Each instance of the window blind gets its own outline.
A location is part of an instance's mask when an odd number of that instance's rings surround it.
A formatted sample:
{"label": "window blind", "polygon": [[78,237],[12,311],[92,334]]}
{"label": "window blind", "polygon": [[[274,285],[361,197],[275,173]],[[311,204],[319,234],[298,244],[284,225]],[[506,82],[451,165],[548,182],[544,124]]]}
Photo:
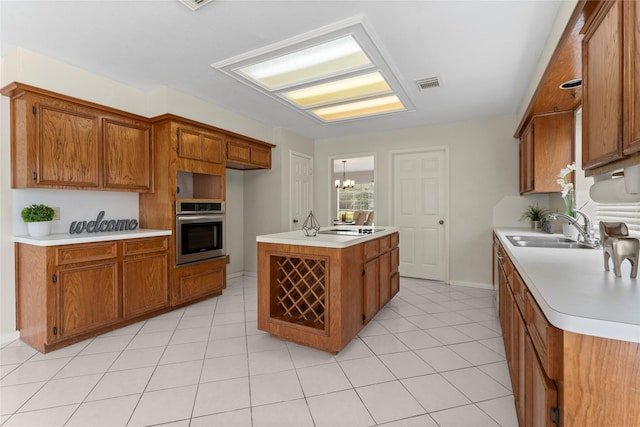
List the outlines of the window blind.
{"label": "window blind", "polygon": [[605,203],[596,203],[596,214],[594,222],[595,233],[598,233],[598,225],[600,221],[609,222],[625,222],[629,230],[629,234],[634,237],[640,237],[640,203]]}

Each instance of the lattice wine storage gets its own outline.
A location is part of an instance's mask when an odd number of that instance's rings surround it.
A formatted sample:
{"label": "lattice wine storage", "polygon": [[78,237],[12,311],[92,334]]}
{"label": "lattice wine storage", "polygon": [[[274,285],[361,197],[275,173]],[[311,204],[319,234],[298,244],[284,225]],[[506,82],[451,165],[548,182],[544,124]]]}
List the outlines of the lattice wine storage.
{"label": "lattice wine storage", "polygon": [[326,305],[328,297],[328,277],[327,266],[328,262],[326,258],[303,258],[283,256],[273,256],[271,260],[273,267],[271,271],[275,276],[276,290],[272,292],[271,307],[271,318],[302,325],[319,330],[326,330],[327,320]]}

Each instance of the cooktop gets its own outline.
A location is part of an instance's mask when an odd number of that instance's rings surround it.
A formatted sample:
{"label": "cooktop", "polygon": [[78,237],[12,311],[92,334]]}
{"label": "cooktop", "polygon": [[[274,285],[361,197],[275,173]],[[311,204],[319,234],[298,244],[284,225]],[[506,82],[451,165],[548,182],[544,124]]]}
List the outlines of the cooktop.
{"label": "cooktop", "polygon": [[375,232],[383,231],[385,229],[377,228],[347,228],[349,229],[343,228],[336,228],[332,229],[324,230],[318,232],[318,234],[344,235],[359,236],[371,234]]}

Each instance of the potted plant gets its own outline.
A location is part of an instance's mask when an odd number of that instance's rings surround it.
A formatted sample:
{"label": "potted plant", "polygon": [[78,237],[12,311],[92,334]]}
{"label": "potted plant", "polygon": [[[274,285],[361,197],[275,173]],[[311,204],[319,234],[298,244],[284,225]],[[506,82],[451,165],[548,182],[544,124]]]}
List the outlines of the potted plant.
{"label": "potted plant", "polygon": [[534,205],[529,205],[526,210],[521,216],[520,220],[529,219],[531,223],[531,228],[536,229],[536,231],[539,227],[540,221],[544,218],[549,214],[548,210],[544,208],[540,208],[537,203]]}
{"label": "potted plant", "polygon": [[27,223],[28,234],[34,237],[39,237],[49,235],[51,224],[55,214],[54,210],[49,206],[42,204],[33,204],[22,209],[21,216],[24,222]]}

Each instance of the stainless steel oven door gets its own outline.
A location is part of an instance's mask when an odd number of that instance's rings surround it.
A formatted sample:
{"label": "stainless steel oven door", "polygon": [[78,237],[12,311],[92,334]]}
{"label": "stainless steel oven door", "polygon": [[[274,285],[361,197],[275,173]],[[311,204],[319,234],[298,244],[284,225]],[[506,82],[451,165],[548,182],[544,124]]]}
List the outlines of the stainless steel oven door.
{"label": "stainless steel oven door", "polygon": [[203,214],[199,215],[176,215],[176,263],[177,265],[226,256],[225,241],[225,216],[218,214]]}

